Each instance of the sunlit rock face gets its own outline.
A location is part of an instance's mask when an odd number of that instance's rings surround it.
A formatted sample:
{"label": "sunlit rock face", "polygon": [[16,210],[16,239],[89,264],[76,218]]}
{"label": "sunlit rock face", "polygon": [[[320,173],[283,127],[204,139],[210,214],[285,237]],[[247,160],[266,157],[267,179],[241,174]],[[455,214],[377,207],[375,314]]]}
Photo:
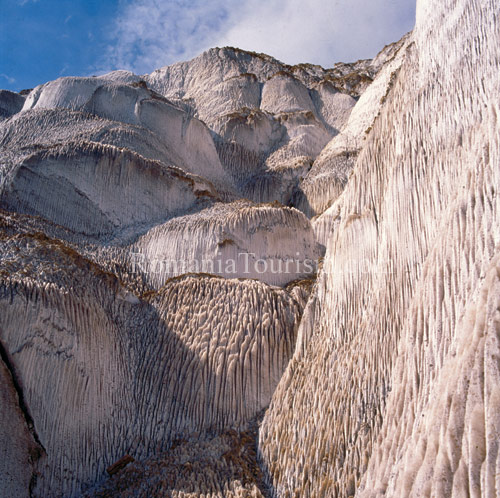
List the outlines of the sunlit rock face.
{"label": "sunlit rock face", "polygon": [[340,128],[340,132],[318,153],[311,169],[299,182],[294,199],[294,205],[310,217],[320,215],[328,208],[333,205],[344,189],[354,166],[359,152],[363,148],[375,121],[379,114],[405,56],[405,49],[409,42],[409,37],[405,36],[402,40],[386,47],[371,64],[378,68],[377,75],[371,85],[366,89],[348,115]]}
{"label": "sunlit rock face", "polygon": [[[262,459],[276,496],[445,497],[481,496],[494,497],[500,493],[498,477],[500,421],[498,338],[500,207],[497,191],[499,172],[498,74],[499,5],[492,1],[418,1],[417,25],[407,44],[400,68],[394,75],[393,82],[339,199],[314,223],[327,249],[323,269],[300,326],[296,353],[275,394],[260,431]],[[358,103],[373,90],[371,86]]]}
{"label": "sunlit rock face", "polygon": [[[236,451],[241,431],[254,431],[244,439],[253,452],[247,459],[256,470],[255,423],[267,407],[292,354],[300,321],[321,254],[309,219],[300,210],[277,203],[259,204],[240,198],[247,177],[262,170],[260,162],[250,174],[229,172],[211,130],[181,100],[171,100],[147,87],[143,79],[123,71],[97,78],[64,78],[39,86],[17,102],[0,125],[0,339],[2,387],[2,489],[10,496],[79,496],[105,479],[107,468],[127,453],[144,463],[169,450],[178,440],[201,441],[185,447],[188,453],[203,447]],[[212,469],[199,478],[201,488],[238,493],[255,488],[238,482],[213,485],[213,475],[225,476],[237,461]],[[265,154],[285,128],[269,113],[258,111],[271,125],[260,130],[261,150]],[[238,141],[255,150],[253,131],[238,130]],[[279,194],[290,199],[295,178],[289,172]],[[238,436],[215,446],[209,441],[232,431]],[[289,169],[305,171],[311,163],[301,159]],[[247,479],[252,472],[235,469],[234,478]],[[166,261],[175,263],[173,270],[163,265]]]}
{"label": "sunlit rock face", "polygon": [[[332,138],[342,129],[359,97],[369,86],[387,60],[393,57],[394,48],[388,47],[373,61],[359,61],[353,64],[337,64],[334,68],[325,70],[319,66],[307,64],[288,66],[268,56],[226,47],[212,49],[189,62],[180,63],[160,69],[143,77],[149,86],[178,104],[186,106],[210,128],[223,165],[241,195],[257,202],[277,201],[293,205],[295,198],[289,194],[307,173],[313,161]],[[297,206],[302,208],[306,202],[299,197]],[[308,215],[317,213],[309,208]],[[297,163],[308,166],[296,168]]]}
{"label": "sunlit rock face", "polygon": [[[269,403],[273,392],[291,356],[306,294],[300,287],[286,291],[254,280],[226,279],[208,275],[188,275],[169,280],[159,291],[139,296],[122,285],[119,280],[56,239],[27,231],[10,216],[2,216],[2,257],[0,291],[0,341],[13,373],[1,367],[7,379],[2,386],[2,421],[12,429],[1,433],[9,458],[2,463],[7,489],[25,489],[30,484],[35,496],[74,495],[101,479],[104,469],[128,452],[140,459],[168,450],[173,440],[230,429],[244,429]],[[9,375],[22,387],[24,403],[33,421],[34,440],[16,402],[16,393]]]}
{"label": "sunlit rock face", "polygon": [[90,235],[110,233],[116,229],[158,221],[193,208],[197,203],[201,192],[208,192],[211,186],[206,180],[194,177],[177,168],[167,167],[158,162],[148,161],[128,151],[121,150],[111,146],[104,146],[94,143],[71,143],[34,154],[5,171],[3,180],[4,186],[0,203],[4,208],[40,216],[72,230]]}
{"label": "sunlit rock face", "polygon": [[38,87],[29,94],[22,110],[39,109],[71,109],[94,115],[106,119],[143,128],[149,131],[177,154],[171,158],[177,161],[175,165],[195,174],[200,173],[214,183],[226,186],[227,182],[209,132],[204,125],[157,93],[148,90],[144,82],[123,84],[99,78],[62,78]]}
{"label": "sunlit rock face", "polygon": [[[188,272],[199,272],[230,276],[234,278],[255,278],[272,285],[282,286],[295,280],[310,277],[316,270],[317,261],[321,254],[310,223],[304,215],[295,209],[269,205],[256,205],[241,201],[236,203],[220,204],[194,214],[174,218],[166,223],[156,226],[136,240],[130,248],[130,265],[139,269],[155,288],[160,288],[166,279]],[[192,233],[199,234],[193,241]],[[183,261],[183,266],[174,264]]]}
{"label": "sunlit rock face", "polygon": [[[497,497],[498,479],[500,427],[498,298],[499,294],[499,107],[499,6],[491,0],[418,0],[416,30],[381,51],[375,59],[334,65],[330,70],[307,64],[288,66],[267,55],[216,47],[193,59],[138,76],[123,70],[92,78],[60,78],[22,94],[0,93],[0,496],[277,497]],[[120,469],[112,465],[128,454],[135,461]]]}

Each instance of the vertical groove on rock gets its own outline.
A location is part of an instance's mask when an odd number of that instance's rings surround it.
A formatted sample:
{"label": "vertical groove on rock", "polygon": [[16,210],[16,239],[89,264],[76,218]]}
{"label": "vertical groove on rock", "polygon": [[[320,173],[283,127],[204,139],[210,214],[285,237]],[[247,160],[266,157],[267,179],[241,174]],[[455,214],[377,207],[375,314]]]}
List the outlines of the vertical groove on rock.
{"label": "vertical groove on rock", "polygon": [[262,426],[260,440],[262,459],[278,496],[400,497],[443,496],[495,496],[499,488],[493,477],[498,471],[498,445],[490,443],[500,434],[497,413],[500,409],[493,381],[498,377],[498,363],[487,358],[486,342],[495,358],[497,353],[496,300],[500,210],[497,196],[499,153],[498,105],[491,96],[500,94],[498,71],[498,3],[491,0],[447,1],[419,0],[416,25],[402,63],[343,193],[317,226],[327,247],[324,265],[317,282],[315,324],[305,319],[298,334],[300,346],[278,387]]}
{"label": "vertical groove on rock", "polygon": [[46,454],[46,450],[41,443],[36,431],[35,424],[25,400],[24,394],[20,383],[15,371],[15,368],[11,362],[8,354],[3,345],[0,339],[0,360],[4,363],[10,374],[12,383],[17,395],[19,407],[22,413],[28,428],[34,440],[42,452]]}

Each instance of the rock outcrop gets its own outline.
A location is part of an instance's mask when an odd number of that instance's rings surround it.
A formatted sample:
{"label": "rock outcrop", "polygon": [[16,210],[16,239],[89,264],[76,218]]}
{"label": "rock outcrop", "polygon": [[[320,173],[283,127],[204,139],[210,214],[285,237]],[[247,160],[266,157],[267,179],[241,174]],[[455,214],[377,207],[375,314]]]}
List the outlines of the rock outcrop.
{"label": "rock outcrop", "polygon": [[7,118],[19,112],[23,107],[25,100],[23,96],[17,93],[6,90],[0,90],[0,120]]}
{"label": "rock outcrop", "polygon": [[495,0],[418,0],[416,29],[369,60],[337,64],[331,69],[305,64],[290,67],[266,55],[226,47],[212,49],[189,62],[178,63],[141,76],[120,70],[95,78],[63,78],[39,86],[26,95],[0,91],[0,496],[123,497],[127,496],[222,497],[496,497],[500,492],[500,360],[500,205],[498,199],[500,153],[499,6]]}
{"label": "rock outcrop", "polygon": [[417,5],[417,24],[407,46],[404,60],[336,206],[322,216],[332,216],[333,233],[324,233],[327,251],[313,301],[309,303],[299,332],[300,344],[265,416],[260,435],[261,456],[277,496],[447,497],[498,496],[498,443],[500,432],[498,386],[498,244],[500,240],[500,214],[497,194],[499,154],[498,101],[491,96],[499,95],[498,62],[498,4],[492,1],[446,2],[420,0]]}
{"label": "rock outcrop", "polygon": [[[276,205],[255,205],[249,202],[240,201],[232,204],[219,204],[194,214],[177,217],[164,224],[158,225],[137,239],[129,249],[129,264],[142,272],[153,288],[160,288],[166,279],[188,272],[202,272],[237,278],[255,278],[272,285],[283,286],[298,279],[311,277],[316,271],[317,261],[321,254],[311,226],[305,216],[297,210]],[[193,240],[194,232],[198,237]]]}
{"label": "rock outcrop", "polygon": [[191,61],[163,68],[143,77],[148,85],[173,101],[184,104],[211,129],[223,164],[242,195],[258,202],[284,201],[293,204],[290,192],[307,172],[312,162],[344,125],[357,99],[370,84],[386,61],[394,56],[392,47],[388,47],[373,61],[359,61],[353,64],[339,64],[330,70],[307,64],[288,66],[268,56],[227,47],[212,49]]}
{"label": "rock outcrop", "polygon": [[[56,239],[51,239],[39,232],[26,232],[9,216],[2,218],[2,264],[0,268],[0,340],[6,356],[15,367],[16,376],[44,453],[36,468],[38,477],[31,491],[37,496],[63,495],[72,497],[99,479],[105,469],[125,453],[131,453],[138,459],[166,451],[175,439],[232,428],[242,430],[269,404],[273,392],[292,354],[304,300],[299,300],[300,293],[274,288],[253,280],[240,281],[205,275],[185,275],[169,281],[158,291],[138,296],[122,285],[119,280]],[[10,437],[16,445],[7,444],[15,460],[6,460],[9,466],[28,456],[32,443],[19,415],[19,428]],[[15,392],[7,382],[3,388],[10,399],[1,410],[15,410]],[[27,461],[24,466],[18,465],[16,479],[31,481],[30,467]]]}
{"label": "rock outcrop", "polygon": [[74,231],[90,235],[107,234],[136,225],[158,222],[196,207],[201,197],[217,195],[210,183],[174,167],[165,167],[161,162],[149,161],[129,151],[90,142],[71,143],[34,153],[18,164],[8,165],[0,179],[4,187],[0,197],[0,205],[7,209],[40,216]]}

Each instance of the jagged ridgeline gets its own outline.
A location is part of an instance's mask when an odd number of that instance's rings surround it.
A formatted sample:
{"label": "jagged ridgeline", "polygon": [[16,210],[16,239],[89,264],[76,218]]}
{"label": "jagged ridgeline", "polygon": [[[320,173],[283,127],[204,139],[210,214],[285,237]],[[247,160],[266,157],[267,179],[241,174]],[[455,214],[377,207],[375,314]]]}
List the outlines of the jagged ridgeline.
{"label": "jagged ridgeline", "polygon": [[500,495],[500,205],[497,191],[500,185],[500,6],[496,0],[418,0],[416,28],[401,40],[384,48],[375,59],[325,68],[308,64],[288,66],[266,55],[226,47],[212,49],[189,62],[178,63],[139,77],[124,70],[93,78],[61,78],[20,94],[0,90],[0,497],[343,497],[496,497]]}

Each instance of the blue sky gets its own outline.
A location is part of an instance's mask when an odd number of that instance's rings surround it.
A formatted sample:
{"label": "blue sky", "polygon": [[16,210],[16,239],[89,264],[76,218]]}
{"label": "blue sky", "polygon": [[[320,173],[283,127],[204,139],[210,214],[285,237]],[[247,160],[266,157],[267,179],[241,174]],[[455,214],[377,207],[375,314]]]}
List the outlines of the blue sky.
{"label": "blue sky", "polygon": [[177,61],[190,59],[210,47],[228,45],[270,54],[286,63],[311,62],[328,67],[339,61],[348,61],[372,57],[386,44],[398,39],[413,27],[415,14],[414,0],[222,0],[0,0],[0,87],[17,91],[63,76],[101,74],[113,69],[128,69],[140,74]]}

